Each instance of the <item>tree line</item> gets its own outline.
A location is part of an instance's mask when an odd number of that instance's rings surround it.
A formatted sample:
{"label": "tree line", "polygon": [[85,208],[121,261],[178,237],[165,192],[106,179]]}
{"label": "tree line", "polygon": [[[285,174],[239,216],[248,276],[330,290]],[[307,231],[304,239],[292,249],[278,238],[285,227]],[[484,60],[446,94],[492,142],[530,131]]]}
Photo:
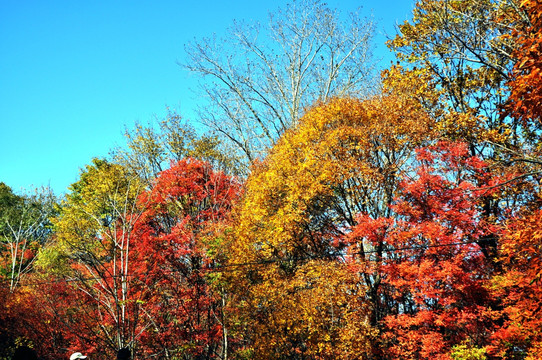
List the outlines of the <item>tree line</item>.
{"label": "tree line", "polygon": [[386,43],[399,59],[376,78],[370,52],[374,24],[357,13],[347,18],[318,0],[297,1],[270,15],[269,27],[235,22],[227,38],[212,37],[188,44],[186,69],[200,75],[206,103],[197,115],[208,131],[202,134],[173,110],[155,126],[138,124],[126,130],[126,147],[113,149],[110,158],[92,160],[61,199],[48,190],[19,194],[0,182],[0,358],[9,359],[17,347],[30,346],[44,359],[62,359],[77,350],[96,358],[113,357],[119,349],[129,349],[136,359],[535,359],[542,350],[541,170],[542,62],[542,3],[537,0],[417,0],[410,20],[398,26],[397,35]]}

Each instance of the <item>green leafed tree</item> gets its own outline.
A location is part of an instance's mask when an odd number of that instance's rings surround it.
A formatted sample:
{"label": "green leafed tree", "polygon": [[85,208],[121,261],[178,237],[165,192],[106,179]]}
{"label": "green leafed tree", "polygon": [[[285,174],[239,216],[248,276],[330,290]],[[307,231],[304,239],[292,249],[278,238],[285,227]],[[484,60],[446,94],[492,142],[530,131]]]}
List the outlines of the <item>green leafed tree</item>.
{"label": "green leafed tree", "polygon": [[3,278],[7,279],[11,292],[18,285],[25,274],[31,271],[39,249],[49,241],[51,234],[51,227],[50,218],[54,213],[56,200],[50,189],[46,188],[32,193],[17,195],[5,183],[0,183],[0,270]]}
{"label": "green leafed tree", "polygon": [[11,359],[11,355],[17,346],[28,344],[41,345],[45,342],[40,337],[45,331],[38,325],[40,316],[40,308],[32,301],[37,298],[32,292],[31,287],[36,273],[35,264],[38,252],[51,241],[52,235],[50,218],[55,212],[56,199],[48,187],[30,192],[14,193],[11,188],[4,183],[0,182],[0,359]]}

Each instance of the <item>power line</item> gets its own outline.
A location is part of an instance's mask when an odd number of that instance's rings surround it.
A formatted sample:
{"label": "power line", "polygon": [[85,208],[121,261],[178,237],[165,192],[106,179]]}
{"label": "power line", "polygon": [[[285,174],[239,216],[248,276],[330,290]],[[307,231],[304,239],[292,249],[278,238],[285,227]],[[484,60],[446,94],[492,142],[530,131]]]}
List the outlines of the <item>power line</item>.
{"label": "power line", "polygon": [[[384,254],[393,254],[406,251],[415,250],[426,250],[432,248],[437,248],[452,247],[472,244],[476,244],[480,241],[471,240],[473,241],[458,242],[456,243],[408,246],[399,248],[378,250],[376,249],[357,252],[349,254],[339,254],[339,253],[316,256],[309,256],[293,258],[292,260],[299,261],[335,259],[346,256],[366,255],[379,253]],[[145,277],[151,275],[172,275],[184,271],[171,269],[152,273],[137,273],[114,275],[108,275],[96,277],[60,279],[23,284],[19,282],[18,286],[30,286],[49,285],[59,283],[101,281],[109,279],[137,277]],[[229,263],[203,269],[207,273],[214,273],[235,271],[239,268],[250,266],[258,266],[262,267],[271,264],[287,261],[290,259],[284,258],[277,258],[273,259],[265,259],[241,263]],[[374,259],[362,259],[366,262],[391,261],[398,260],[393,258],[388,258]],[[471,251],[466,251],[465,255],[472,254],[479,254],[480,251]],[[428,254],[418,254],[417,257],[422,257]],[[202,269],[194,269],[195,272],[201,272]],[[10,279],[3,279],[4,282],[10,282]],[[350,265],[346,262],[343,262],[342,265]]]}

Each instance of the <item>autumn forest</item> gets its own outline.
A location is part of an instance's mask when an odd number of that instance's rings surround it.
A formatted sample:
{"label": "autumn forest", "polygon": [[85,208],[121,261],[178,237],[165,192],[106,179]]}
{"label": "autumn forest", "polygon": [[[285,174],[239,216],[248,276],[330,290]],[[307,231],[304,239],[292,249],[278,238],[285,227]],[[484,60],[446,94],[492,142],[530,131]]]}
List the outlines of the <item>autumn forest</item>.
{"label": "autumn forest", "polygon": [[173,110],[157,124],[127,126],[125,146],[112,149],[109,158],[94,158],[62,197],[47,189],[17,193],[0,181],[0,359],[11,359],[17,347],[30,347],[42,360],[66,359],[76,350],[94,359],[114,359],[119,349],[128,348],[134,359],[542,359],[542,0],[416,0],[411,19],[401,24],[387,44],[399,60],[377,75],[371,53],[375,23],[358,15],[346,18],[319,0],[296,1],[271,16],[268,29],[235,22],[224,41],[201,39],[185,45],[190,61],[180,66],[202,79],[201,96],[208,101],[192,124]]}

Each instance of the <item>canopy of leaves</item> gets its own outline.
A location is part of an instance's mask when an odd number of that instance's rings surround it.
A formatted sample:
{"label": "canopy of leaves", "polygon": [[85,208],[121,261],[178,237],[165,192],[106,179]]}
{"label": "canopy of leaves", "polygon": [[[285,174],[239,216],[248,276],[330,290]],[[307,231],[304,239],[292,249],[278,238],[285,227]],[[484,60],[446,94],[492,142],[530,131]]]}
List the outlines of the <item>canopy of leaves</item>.
{"label": "canopy of leaves", "polygon": [[[327,284],[311,280],[305,267],[310,260],[320,260],[312,263],[311,268],[335,272],[331,277],[343,278],[341,269],[326,264],[342,257],[345,248],[344,237],[350,227],[356,224],[356,213],[364,212],[379,216],[387,216],[399,181],[413,155],[414,147],[428,139],[431,133],[431,120],[418,103],[404,97],[392,95],[372,100],[338,99],[314,107],[299,121],[299,125],[285,134],[264,161],[257,165],[248,181],[242,203],[236,215],[235,239],[232,248],[234,262],[266,264],[245,268],[243,281],[249,292],[241,295],[240,301],[245,301],[255,311],[265,304],[265,316],[253,319],[252,324],[257,348],[261,351],[266,345],[259,343],[272,335],[264,330],[278,318],[274,310],[290,309],[293,313],[287,317],[296,323],[300,335],[295,346],[287,345],[284,349],[300,348],[309,344],[311,321],[300,314],[310,314],[310,310],[293,312],[292,308],[281,302],[286,300],[277,291],[284,288],[292,288],[288,298],[295,299],[303,294],[302,288],[308,287],[327,307],[335,309],[337,318],[349,319],[348,308],[334,304],[332,299],[326,300]],[[350,278],[343,280],[344,286],[357,288],[339,296],[364,293],[365,286],[355,274],[349,274]],[[372,332],[368,327],[358,327],[357,337],[366,341]],[[274,328],[277,343],[285,344],[287,334],[278,330]],[[311,345],[311,351],[327,346],[320,335],[318,344]],[[365,314],[358,312],[357,319],[368,319]],[[341,322],[341,329],[351,328],[347,322]],[[314,320],[322,324],[329,317]],[[289,351],[282,356],[294,356]],[[367,343],[360,347],[367,349]]]}
{"label": "canopy of leaves", "polygon": [[[371,271],[381,278],[377,299],[373,306],[381,326],[380,353],[383,358],[434,358],[447,359],[452,348],[468,343],[474,348],[482,348],[490,343],[488,336],[492,329],[492,298],[486,287],[492,270],[492,265],[484,250],[488,236],[497,236],[499,229],[482,217],[481,195],[489,192],[488,188],[494,181],[486,171],[487,166],[480,159],[471,157],[465,144],[439,142],[434,145],[418,151],[417,158],[416,174],[401,182],[396,201],[391,207],[394,213],[392,217],[374,218],[365,214],[358,215],[358,222],[349,237],[354,243],[352,256],[359,259],[354,269],[367,273]],[[487,185],[478,187],[480,182]]]}
{"label": "canopy of leaves", "polygon": [[[534,0],[417,0],[412,20],[400,25],[398,36],[389,42],[401,61],[383,73],[382,95],[365,100],[332,96],[359,90],[369,68],[363,67],[372,26],[363,30],[357,16],[345,33],[336,13],[318,0],[296,2],[271,18],[271,29],[278,43],[262,45],[252,37],[259,29],[236,24],[231,36],[244,49],[234,56],[218,52],[214,38],[188,46],[193,61],[187,68],[213,79],[205,90],[214,104],[201,114],[216,133],[202,136],[172,112],[157,128],[139,125],[127,132],[128,150],[116,149],[113,162],[96,159],[84,169],[50,222],[54,200],[50,193],[17,194],[0,182],[0,272],[9,281],[0,283],[0,348],[10,357],[16,345],[29,345],[49,359],[63,358],[70,349],[110,358],[119,348],[130,347],[138,357],[172,359],[492,359],[538,359],[542,350],[541,235],[540,84],[541,4]],[[256,159],[245,184],[228,174],[245,174],[245,164]],[[226,152],[218,136],[224,136],[236,155]]]}
{"label": "canopy of leaves", "polygon": [[540,332],[542,325],[542,289],[541,285],[542,271],[542,262],[540,255],[542,248],[542,235],[540,229],[541,214],[540,209],[523,217],[511,221],[503,237],[500,248],[504,270],[502,274],[492,279],[496,295],[503,299],[505,319],[503,326],[495,335],[496,341],[494,352],[505,358],[512,358],[523,356],[528,359],[535,359],[539,356],[542,349],[542,338]]}
{"label": "canopy of leaves", "polygon": [[140,213],[136,201],[143,188],[143,183],[120,165],[113,164],[105,160],[96,159],[81,172],[80,179],[70,187],[71,191],[60,206],[60,213],[53,221],[55,233],[54,240],[40,252],[38,262],[47,277],[58,276],[60,280],[69,281],[72,292],[71,299],[63,299],[71,316],[62,316],[57,319],[59,327],[74,340],[73,346],[90,349],[97,347],[110,354],[132,342],[143,325],[140,320],[139,305],[136,300],[140,294],[133,292],[132,283],[130,252],[134,241],[131,232]]}
{"label": "canopy of leaves", "polygon": [[[431,74],[437,86],[442,92],[449,107],[454,112],[473,116],[478,132],[490,131],[494,132],[477,140],[478,135],[471,130],[469,136],[461,140],[474,144],[489,140],[516,145],[522,140],[522,130],[515,121],[501,115],[499,109],[506,102],[508,94],[506,85],[514,63],[513,53],[517,44],[510,36],[512,29],[522,27],[525,21],[522,11],[515,0],[478,0],[472,1],[418,0],[414,9],[412,19],[399,26],[399,34],[387,44],[397,53],[399,60],[425,70]],[[501,135],[497,140],[494,131]]]}
{"label": "canopy of leaves", "polygon": [[32,194],[16,195],[5,183],[0,183],[0,273],[1,281],[9,280],[9,287],[12,291],[21,280],[23,276],[32,270],[34,261],[40,248],[48,242],[52,234],[50,217],[54,216],[56,200],[50,189],[43,189]]}
{"label": "canopy of leaves", "polygon": [[152,325],[142,335],[140,341],[141,353],[151,357],[164,352],[176,358],[216,358],[227,353],[227,344],[223,343],[223,320],[221,316],[221,298],[208,283],[207,278],[220,259],[213,248],[231,208],[241,188],[234,178],[213,170],[209,163],[188,158],[178,162],[159,174],[151,189],[140,196],[139,203],[145,210],[133,231],[134,245],[132,256],[133,266],[132,270],[141,284],[136,286],[144,293],[141,299],[144,303],[145,314],[152,320]]}

